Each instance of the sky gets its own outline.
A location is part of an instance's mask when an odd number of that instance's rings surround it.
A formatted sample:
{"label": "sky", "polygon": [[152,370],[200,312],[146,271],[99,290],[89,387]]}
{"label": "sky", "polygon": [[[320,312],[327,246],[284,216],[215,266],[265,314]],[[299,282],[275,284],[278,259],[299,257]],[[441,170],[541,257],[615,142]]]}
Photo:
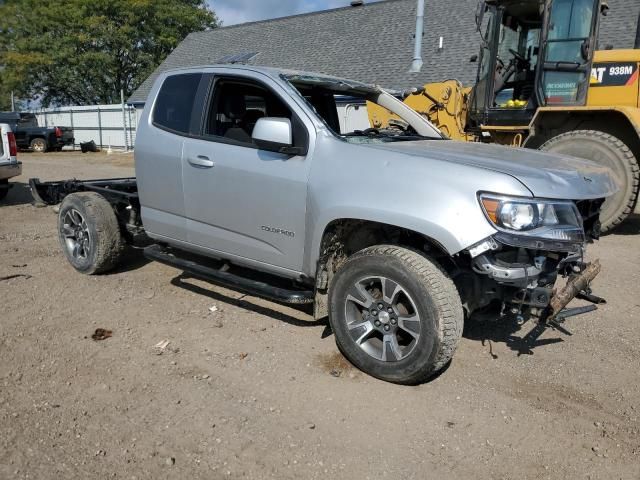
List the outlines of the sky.
{"label": "sky", "polygon": [[[227,26],[240,23],[274,18],[303,13],[347,6],[350,4],[350,0],[208,0],[209,5],[216,13],[219,19],[223,20],[223,25]],[[372,3],[380,0],[365,0],[365,3]]]}

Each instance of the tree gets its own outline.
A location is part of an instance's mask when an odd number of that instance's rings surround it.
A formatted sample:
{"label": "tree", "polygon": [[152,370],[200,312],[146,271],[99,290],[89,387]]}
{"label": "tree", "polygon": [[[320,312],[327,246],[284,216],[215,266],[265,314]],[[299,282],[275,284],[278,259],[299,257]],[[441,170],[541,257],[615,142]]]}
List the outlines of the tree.
{"label": "tree", "polygon": [[[4,96],[13,89],[18,96],[39,100],[43,106],[56,105],[114,103],[120,102],[120,89],[128,97],[142,82],[190,32],[214,28],[219,24],[213,11],[209,10],[204,0],[8,0],[0,5],[0,65],[5,66],[0,75],[0,95]],[[0,103],[6,103],[4,97]]]}

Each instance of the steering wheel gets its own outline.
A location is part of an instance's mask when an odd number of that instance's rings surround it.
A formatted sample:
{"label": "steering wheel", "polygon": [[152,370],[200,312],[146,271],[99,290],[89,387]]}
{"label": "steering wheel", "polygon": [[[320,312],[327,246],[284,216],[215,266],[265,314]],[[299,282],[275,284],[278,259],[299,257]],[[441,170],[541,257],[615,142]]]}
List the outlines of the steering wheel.
{"label": "steering wheel", "polygon": [[524,64],[528,65],[530,62],[529,60],[518,52],[512,49],[509,49],[509,52],[512,54],[515,59],[523,63]]}

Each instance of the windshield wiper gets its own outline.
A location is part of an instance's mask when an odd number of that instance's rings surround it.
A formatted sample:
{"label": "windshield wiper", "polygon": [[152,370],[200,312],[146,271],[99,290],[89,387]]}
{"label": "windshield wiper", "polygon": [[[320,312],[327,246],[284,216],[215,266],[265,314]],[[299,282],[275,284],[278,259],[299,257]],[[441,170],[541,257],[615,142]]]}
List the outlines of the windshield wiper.
{"label": "windshield wiper", "polygon": [[440,139],[437,137],[431,137],[423,136],[416,134],[410,134],[406,135],[401,135],[387,136],[384,138],[388,138],[392,140],[404,141],[423,140],[429,140]]}

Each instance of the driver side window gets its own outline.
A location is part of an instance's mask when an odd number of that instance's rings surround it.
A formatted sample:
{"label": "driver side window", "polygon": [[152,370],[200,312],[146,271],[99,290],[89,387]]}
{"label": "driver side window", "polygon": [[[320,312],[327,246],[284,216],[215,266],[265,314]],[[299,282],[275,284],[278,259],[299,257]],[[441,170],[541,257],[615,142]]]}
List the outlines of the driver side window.
{"label": "driver side window", "polygon": [[279,97],[266,88],[248,81],[222,78],[216,81],[208,110],[204,131],[205,137],[215,137],[234,144],[257,148],[252,138],[253,129],[260,118],[269,117],[292,118],[292,112]]}

